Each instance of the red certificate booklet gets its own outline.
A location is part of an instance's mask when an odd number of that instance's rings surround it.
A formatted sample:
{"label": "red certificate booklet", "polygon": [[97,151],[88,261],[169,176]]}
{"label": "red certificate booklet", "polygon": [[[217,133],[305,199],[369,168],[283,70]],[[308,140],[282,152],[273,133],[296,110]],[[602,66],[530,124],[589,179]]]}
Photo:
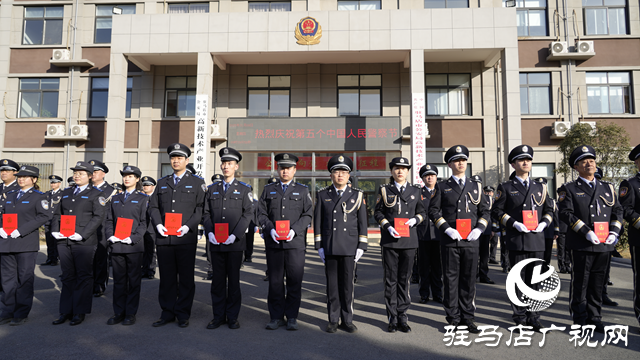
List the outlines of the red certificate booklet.
{"label": "red certificate booklet", "polygon": [[123,218],[118,217],[120,218],[117,218],[116,226],[114,234],[115,237],[121,240],[125,239],[131,236],[131,234],[133,223],[133,219]]}
{"label": "red certificate booklet", "polygon": [[227,223],[215,223],[215,237],[217,242],[219,243],[224,242],[228,239],[229,235],[229,224]]}
{"label": "red certificate booklet", "polygon": [[410,237],[410,233],[409,226],[404,224],[410,219],[404,218],[395,218],[394,221],[394,228],[398,233],[401,237]]}
{"label": "red certificate booklet", "polygon": [[462,239],[467,239],[467,238],[471,231],[471,219],[456,219],[456,229],[459,233],[461,235]]}
{"label": "red certificate booklet", "polygon": [[3,228],[6,234],[9,235],[15,230],[17,229],[18,225],[18,220],[17,215],[19,214],[4,214],[2,219],[3,221]]}
{"label": "red certificate booklet", "polygon": [[74,234],[75,234],[76,218],[76,216],[72,215],[61,215],[60,228],[60,232],[63,236],[68,237]]}
{"label": "red certificate booklet", "polygon": [[536,229],[538,225],[538,217],[537,210],[524,210],[522,211],[523,219],[523,223],[529,231],[530,230],[536,230]]}
{"label": "red certificate booklet", "polygon": [[167,230],[167,235],[178,235],[178,231],[182,226],[182,214],[178,213],[166,213],[165,216],[165,227]]}
{"label": "red certificate booklet", "polygon": [[282,240],[287,240],[288,235],[290,231],[290,221],[288,220],[283,220],[279,221],[276,221],[276,232],[278,236],[277,240],[284,241]]}
{"label": "red certificate booklet", "polygon": [[607,238],[609,235],[609,223],[607,222],[594,222],[594,231],[601,243],[604,243]]}

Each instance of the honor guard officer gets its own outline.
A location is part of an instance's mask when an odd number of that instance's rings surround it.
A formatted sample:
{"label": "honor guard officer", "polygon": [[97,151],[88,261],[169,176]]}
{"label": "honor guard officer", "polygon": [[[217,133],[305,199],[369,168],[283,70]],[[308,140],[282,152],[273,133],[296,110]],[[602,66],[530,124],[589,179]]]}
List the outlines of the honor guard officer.
{"label": "honor guard officer", "polygon": [[[496,284],[493,280],[489,278],[488,274],[489,268],[490,246],[489,242],[491,236],[492,226],[487,226],[479,239],[479,252],[477,276],[476,277],[477,281],[487,284]],[[491,209],[493,202],[493,198],[487,195],[483,188],[484,199],[487,203],[487,206]],[[482,177],[479,175],[474,175],[470,178],[481,185],[482,185]]]}
{"label": "honor guard officer", "polygon": [[[271,321],[267,324],[266,329],[274,330],[286,324],[288,330],[298,330],[297,319],[301,302],[301,289],[304,270],[306,238],[307,228],[311,223],[313,211],[312,199],[306,186],[293,181],[296,172],[297,156],[287,153],[281,153],[274,156],[278,166],[279,182],[266,184],[261,196],[259,204],[260,209],[259,222],[263,231],[266,246],[267,274],[269,283],[268,306]],[[279,224],[286,229],[285,221],[289,221],[289,234],[281,237],[276,230],[276,225]],[[286,293],[285,290],[285,274],[286,276]],[[284,321],[285,314],[288,320]]]}
{"label": "honor guard officer", "polygon": [[[381,231],[381,240],[385,288],[385,302],[388,318],[388,332],[395,332],[399,330],[403,332],[410,332],[407,313],[411,303],[409,292],[411,274],[418,244],[418,231],[416,226],[426,219],[426,212],[423,204],[420,187],[411,185],[407,180],[411,165],[407,158],[398,157],[391,160],[389,167],[393,179],[392,183],[383,185],[379,188],[375,208],[374,217],[384,231]],[[400,234],[396,227],[404,234]]]}
{"label": "honor guard officer", "polygon": [[[554,209],[545,184],[534,181],[529,175],[531,171],[534,152],[529,145],[520,145],[511,150],[508,157],[508,161],[515,170],[516,174],[515,178],[498,185],[496,199],[492,211],[492,218],[506,228],[506,246],[509,252],[509,258],[510,264],[514,265],[523,260],[531,258],[544,259],[545,239],[544,231],[553,221]],[[534,331],[539,331],[543,327],[539,320],[540,316],[538,312],[528,311],[527,307],[519,306],[512,303],[513,319],[515,323],[533,327]],[[533,265],[531,265],[525,269],[525,281],[530,288],[538,288],[528,280],[532,278]],[[520,290],[516,289],[518,299],[522,296]]]}
{"label": "honor guard officer", "polygon": [[[427,303],[430,296],[438,303],[442,303],[443,299],[442,264],[441,260],[440,237],[431,220],[427,218],[418,225],[419,240],[418,257],[419,287],[420,303]],[[425,185],[421,190],[424,208],[428,210],[431,195],[435,188],[437,181],[438,170],[436,166],[432,164],[427,164],[422,166],[419,173]]]}
{"label": "honor guard officer", "polygon": [[566,244],[572,252],[572,268],[570,295],[570,310],[574,323],[580,325],[593,324],[597,332],[605,332],[601,314],[602,294],[606,271],[610,258],[610,253],[614,248],[622,228],[623,210],[617,199],[613,185],[595,179],[596,165],[596,151],[590,146],[583,145],[576,148],[570,155],[569,163],[579,174],[579,178],[560,187],[558,195],[559,219],[568,224],[569,228],[566,235]]}
{"label": "honor guard officer", "polygon": [[215,329],[228,322],[228,328],[237,330],[240,326],[238,319],[241,306],[240,271],[243,258],[243,252],[246,248],[246,234],[249,224],[254,216],[254,208],[252,191],[249,185],[239,181],[235,177],[239,167],[238,163],[242,160],[242,155],[233,148],[226,147],[219,150],[219,154],[221,162],[220,167],[225,179],[208,187],[205,199],[203,223],[210,246],[212,271],[213,275],[211,286],[211,292],[213,315],[213,320],[207,325],[207,329]]}
{"label": "honor guard officer", "polygon": [[[156,233],[150,219],[149,212],[147,211],[146,223],[148,228],[144,236],[144,255],[142,268],[143,268],[142,278],[155,279],[156,259],[156,254],[155,245]],[[141,178],[142,190],[146,195],[151,196],[155,190],[156,185],[157,183],[155,179],[149,176],[144,176]]]}
{"label": "honor guard officer", "polygon": [[[51,234],[51,220],[45,224],[45,234],[47,249],[47,260],[43,263],[39,265],[43,266],[49,265],[56,266],[59,264],[59,258],[57,248],[57,241]],[[45,193],[49,202],[49,207],[51,211],[60,202],[62,191],[61,187],[62,183],[62,177],[55,175],[51,175],[48,177],[51,189]]]}
{"label": "honor guard officer", "polygon": [[347,183],[353,166],[352,159],[340,155],[335,155],[329,161],[327,166],[334,184],[317,192],[317,196],[314,215],[314,230],[315,248],[324,264],[327,287],[327,307],[329,322],[325,331],[335,333],[341,318],[341,328],[350,333],[356,332],[357,328],[353,323],[354,266],[367,248],[367,219],[366,206],[363,201],[364,193],[355,187],[349,187]]}
{"label": "honor guard officer", "polygon": [[620,185],[620,202],[624,209],[624,217],[628,224],[628,243],[629,241],[633,273],[633,306],[636,318],[640,322],[640,294],[637,293],[640,291],[640,274],[638,274],[640,263],[640,145],[638,145],[629,153],[629,159],[634,162],[639,171],[635,176],[623,181]]}
{"label": "honor guard officer", "polygon": [[[99,297],[103,295],[107,285],[109,276],[109,271],[108,250],[107,252],[108,245],[107,238],[105,235],[105,229],[104,224],[98,229],[98,244],[94,259],[94,278],[93,293],[94,297]],[[107,183],[104,179],[105,176],[109,171],[108,167],[102,162],[97,160],[90,160],[89,164],[93,165],[94,169],[92,177],[93,186],[103,192],[103,197],[109,202],[112,197],[116,194],[113,187]]]}
{"label": "honor guard officer", "polygon": [[[0,184],[0,211],[9,193],[20,190],[17,183],[15,174],[20,167],[17,163],[12,160],[8,159],[2,159],[0,162],[0,179],[2,180],[2,184]],[[3,291],[1,283],[0,284],[0,293]]]}
{"label": "honor guard officer", "polygon": [[[431,199],[429,209],[429,216],[440,232],[441,240],[441,252],[443,267],[444,299],[443,303],[448,323],[455,326],[460,325],[467,325],[470,333],[480,333],[474,321],[476,285],[476,276],[478,264],[479,248],[478,239],[489,224],[490,218],[490,211],[482,190],[481,184],[465,176],[469,154],[468,149],[462,145],[455,145],[448,150],[443,158],[452,172],[452,176],[447,180],[437,184]],[[464,239],[461,233],[468,234]]]}
{"label": "honor guard officer", "polygon": [[[194,273],[195,267],[195,256],[198,240],[197,236],[198,226],[202,219],[205,193],[207,189],[203,179],[194,176],[186,170],[191,152],[187,146],[176,142],[167,148],[173,170],[173,174],[164,177],[158,181],[155,192],[150,198],[149,212],[156,231],[156,247],[158,263],[160,273],[159,300],[162,311],[160,319],[153,323],[154,327],[162,326],[177,319],[180,327],[188,327],[195,291]],[[179,235],[170,235],[165,225],[166,214],[180,214],[182,226],[175,232]]]}

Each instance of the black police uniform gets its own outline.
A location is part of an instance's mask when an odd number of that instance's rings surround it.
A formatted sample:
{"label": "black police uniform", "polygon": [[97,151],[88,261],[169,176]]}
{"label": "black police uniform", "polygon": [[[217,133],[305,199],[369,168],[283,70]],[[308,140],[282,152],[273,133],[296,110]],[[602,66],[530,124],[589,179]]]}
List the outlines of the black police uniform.
{"label": "black police uniform", "polygon": [[244,261],[251,263],[252,261],[252,257],[254,249],[254,243],[255,239],[256,227],[259,227],[257,218],[258,214],[259,205],[257,200],[253,198],[254,207],[254,211],[253,216],[249,224],[248,230],[246,234],[246,249],[244,252]]}
{"label": "black police uniform", "polygon": [[[463,239],[457,242],[444,232],[449,228],[456,228],[456,219],[471,219],[471,229],[477,229],[483,232],[489,224],[490,218],[490,212],[481,184],[465,177],[462,189],[453,176],[447,180],[437,184],[431,198],[428,215],[440,232],[444,290],[443,304],[446,314],[446,320],[451,324],[467,324],[471,330],[473,324],[475,309],[476,277],[478,264],[479,248],[479,242]],[[457,145],[449,149],[445,155],[445,163],[461,157],[468,158],[468,149],[461,145]]]}
{"label": "black police uniform", "polygon": [[[439,232],[437,232],[431,220],[427,218],[418,225],[418,236],[419,240],[418,255],[419,292],[422,303],[426,303],[431,295],[435,302],[442,303],[443,299],[442,263],[441,259],[440,240]],[[433,190],[424,185],[421,190],[421,194],[425,210],[428,208],[431,196]],[[420,170],[420,178],[430,174],[437,175],[438,171],[436,166],[432,164],[425,164]]]}
{"label": "black police uniform", "polygon": [[553,220],[551,224],[544,230],[545,242],[544,261],[551,265],[551,260],[553,247],[553,243],[559,234],[559,228],[558,224],[559,222],[557,206],[555,199],[549,197],[549,200],[553,209]]}
{"label": "black police uniform", "polygon": [[[596,324],[596,330],[602,331],[601,315],[602,293],[606,269],[610,260],[610,253],[615,246],[602,243],[595,245],[586,238],[587,234],[594,229],[594,222],[608,222],[610,233],[619,236],[622,227],[623,209],[618,200],[612,184],[594,179],[595,189],[590,186],[583,178],[561,185],[558,195],[559,218],[569,226],[566,236],[566,245],[571,251],[573,268],[571,275],[570,302],[570,311],[575,325]],[[589,146],[580,146],[573,151],[570,157],[570,165],[573,166],[584,157],[596,158],[595,149]]]}
{"label": "black police uniform", "polygon": [[[213,275],[211,259],[211,254],[210,247],[213,245],[208,241],[206,241],[204,257],[205,255],[207,259],[207,273],[206,277],[202,278],[205,280],[211,280],[213,279]],[[212,186],[216,183],[223,180],[223,176],[219,174],[214,174],[211,178],[211,179],[213,183],[209,185],[208,184],[208,188]]]}
{"label": "black police uniform", "polygon": [[[6,239],[0,239],[0,266],[2,270],[2,276],[1,280],[4,291],[2,298],[3,307],[0,316],[0,321],[12,319],[16,322],[27,317],[32,307],[34,291],[34,270],[39,247],[39,227],[50,221],[53,216],[45,194],[32,188],[25,192],[20,191],[10,193],[7,197],[1,210],[0,227],[4,228],[5,224],[2,220],[5,214],[17,214],[19,237],[13,238],[9,232]],[[39,170],[31,166],[23,166],[17,175],[31,176],[39,176]]]}
{"label": "black police uniform", "polygon": [[[142,264],[143,273],[142,274],[143,278],[148,278],[152,279],[155,277],[156,267],[156,251],[155,247],[156,231],[151,221],[148,210],[146,214],[147,230],[144,236],[144,246],[143,265]],[[156,186],[157,182],[154,178],[147,176],[142,176],[141,181],[143,186],[146,184]]]}
{"label": "black police uniform", "polygon": [[[93,290],[94,296],[100,296],[104,293],[109,277],[108,245],[106,236],[105,235],[104,221],[98,230],[98,244],[94,258],[94,281]],[[102,191],[104,197],[108,203],[117,192],[114,191],[114,187],[104,181],[102,184],[94,186],[98,189]],[[95,170],[101,170],[106,173],[110,172],[108,168],[103,162],[96,160],[90,160],[89,164],[93,165]]]}
{"label": "black police uniform", "polygon": [[[7,185],[0,183],[0,212],[4,203],[4,202],[9,194],[14,191],[18,191],[19,187],[15,179],[13,182]],[[9,159],[2,159],[0,162],[0,170],[7,170],[18,171],[19,165],[15,162]],[[0,281],[0,292],[3,292],[2,286]],[[0,278],[1,276],[1,268],[0,270]]]}
{"label": "black police uniform", "polygon": [[[45,236],[47,248],[47,258],[45,262],[40,265],[50,265],[55,266],[59,264],[59,258],[57,248],[57,241],[51,234],[51,220],[44,225],[45,229]],[[45,193],[49,202],[50,210],[53,211],[53,208],[60,202],[61,196],[63,189],[59,187],[58,191],[50,190]],[[48,179],[52,182],[62,182],[62,178],[56,175],[51,175]]]}
{"label": "black police uniform", "polygon": [[[182,326],[187,326],[191,312],[195,291],[194,273],[195,265],[195,256],[198,239],[198,226],[202,219],[205,193],[207,189],[204,181],[185,170],[179,182],[175,184],[175,174],[169,175],[158,180],[156,188],[150,199],[149,210],[154,228],[164,223],[166,213],[182,213],[182,224],[189,227],[188,233],[180,237],[174,235],[164,236],[156,233],[156,247],[158,263],[160,273],[159,302],[162,309],[161,323],[155,326],[162,325],[177,318]],[[166,150],[170,154],[188,157],[192,154],[188,147],[182,144],[173,144]]]}
{"label": "black police uniform", "polygon": [[[563,273],[571,273],[571,261],[570,250],[566,246],[566,234],[568,230],[568,227],[566,223],[562,221],[558,221],[558,230],[559,228],[558,237],[556,240],[557,248],[556,250],[557,254],[557,260],[558,272]],[[558,220],[559,218],[559,210],[558,212]]]}
{"label": "black police uniform", "polygon": [[[312,201],[308,188],[304,185],[291,180],[284,191],[282,182],[270,183],[265,186],[259,201],[260,212],[259,217],[259,222],[263,232],[266,246],[267,274],[269,282],[268,305],[271,320],[283,320],[285,315],[289,321],[297,319],[301,302],[301,289],[304,270],[307,227],[312,222],[313,206]],[[274,241],[271,236],[271,231],[278,220],[290,220],[290,229],[295,231],[295,237],[290,241]],[[292,154],[277,154],[275,161],[286,166],[294,166],[298,159]]]}

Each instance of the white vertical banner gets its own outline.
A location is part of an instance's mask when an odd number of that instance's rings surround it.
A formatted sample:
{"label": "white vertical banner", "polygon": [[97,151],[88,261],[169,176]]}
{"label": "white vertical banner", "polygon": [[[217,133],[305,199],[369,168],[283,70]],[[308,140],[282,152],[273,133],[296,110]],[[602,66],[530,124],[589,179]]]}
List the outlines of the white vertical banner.
{"label": "white vertical banner", "polygon": [[425,121],[425,93],[412,93],[412,122],[411,127],[412,145],[413,183],[416,184],[424,185],[419,173],[420,168],[426,163],[425,146],[425,131],[426,126]]}
{"label": "white vertical banner", "polygon": [[193,161],[193,165],[197,173],[197,175],[204,178],[207,174],[206,170],[207,160],[207,141],[210,141],[210,137],[206,130],[209,128],[208,111],[209,105],[208,95],[204,94],[196,94],[196,101],[194,135],[194,153],[192,157]]}

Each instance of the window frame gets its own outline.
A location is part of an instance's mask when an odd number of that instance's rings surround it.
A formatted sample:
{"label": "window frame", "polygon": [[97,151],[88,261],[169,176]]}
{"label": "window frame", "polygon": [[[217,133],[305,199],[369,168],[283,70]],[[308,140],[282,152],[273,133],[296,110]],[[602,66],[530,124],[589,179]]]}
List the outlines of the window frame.
{"label": "window frame", "polygon": [[[180,102],[179,99],[179,91],[187,91],[185,92],[193,91],[194,100],[195,98],[197,89],[196,87],[190,88],[189,85],[189,77],[197,80],[197,76],[190,76],[185,75],[181,76],[165,76],[165,87],[164,116],[166,118],[190,118],[195,117],[195,105],[193,111],[193,115],[188,114],[184,116],[179,115],[180,109],[178,106]],[[167,111],[168,109],[168,96],[169,92],[176,92],[176,115],[168,115]],[[184,77],[186,81],[185,84],[186,88],[179,88],[167,87],[167,83],[170,78],[179,78]]]}
{"label": "window frame", "polygon": [[[18,95],[17,118],[29,119],[34,118],[46,118],[50,119],[54,118],[58,118],[59,102],[60,82],[60,78],[50,78],[47,77],[43,78],[19,78]],[[39,99],[39,103],[38,116],[22,116],[23,94],[25,93],[36,93],[40,94]],[[45,93],[53,93],[55,92],[57,96],[56,105],[56,113],[49,117],[47,116],[43,116],[42,113],[44,109],[43,105],[44,103],[43,98]],[[22,89],[21,81],[29,79],[38,79],[38,89]],[[42,89],[42,79],[56,79],[58,82],[57,89]]]}
{"label": "window frame", "polygon": [[[589,71],[585,73],[585,84],[587,89],[586,93],[587,107],[589,115],[619,115],[634,114],[633,80],[633,75],[632,71]],[[610,92],[608,89],[607,94],[608,106],[609,112],[592,112],[589,106],[589,86],[602,88],[606,86],[609,90],[613,86],[627,88],[628,90],[629,107],[628,112],[615,113],[611,111],[611,99]],[[603,73],[607,75],[607,84],[591,84],[587,83],[586,78],[587,74],[594,74],[597,73]],[[610,83],[609,80],[610,74],[627,74],[629,79],[629,83]],[[623,105],[624,107],[624,100]]]}
{"label": "window frame", "polygon": [[[94,31],[93,44],[111,44],[111,39],[112,33],[110,32],[109,37],[109,42],[97,42],[98,30],[98,21],[101,19],[112,19],[114,14],[113,13],[113,8],[117,7],[122,9],[129,8],[133,8],[133,13],[126,13],[129,14],[136,14],[136,4],[122,4],[110,5],[96,4],[95,7]],[[105,15],[98,15],[98,7],[111,7],[112,12],[109,16]],[[112,32],[113,25],[110,29]]]}
{"label": "window frame", "polygon": [[[367,117],[382,116],[383,111],[383,102],[382,91],[383,87],[382,78],[382,74],[336,74],[337,96],[337,112],[338,116],[352,116]],[[379,104],[378,115],[362,115],[361,110],[361,104],[362,94],[361,90],[379,90]],[[340,90],[358,90],[358,102],[357,106],[358,110],[358,115],[349,114],[345,115],[341,114],[340,109]],[[358,86],[349,85],[351,86],[339,86],[339,76],[358,76]],[[363,75],[364,76],[380,76],[380,86],[366,86],[361,85]]]}
{"label": "window frame", "polygon": [[[521,115],[553,115],[552,98],[552,79],[551,72],[520,72],[519,75],[527,75],[527,83],[525,84],[520,83],[520,90],[522,91],[523,87],[527,89],[527,98],[528,110],[526,113],[522,112],[522,103],[521,106]],[[549,111],[545,113],[536,112],[532,113],[531,108],[530,93],[528,89],[533,88],[542,88],[547,87],[548,97],[547,96],[548,103],[548,107]],[[530,84],[528,79],[530,74],[547,74],[549,77],[549,82],[547,85],[539,84]]]}
{"label": "window frame", "polygon": [[[432,117],[453,116],[472,116],[472,78],[473,78],[471,73],[425,73],[425,84],[426,116]],[[429,114],[428,93],[429,89],[447,89],[447,103],[448,111],[450,107],[449,95],[451,94],[451,90],[459,88],[468,89],[468,97],[466,100],[466,113],[454,114],[446,113],[448,114]],[[467,87],[454,85],[455,87],[450,86],[450,75],[465,75],[469,76],[469,84]],[[431,75],[447,75],[447,86],[439,85],[427,85],[427,76]]]}
{"label": "window frame", "polygon": [[[448,6],[448,4],[450,0],[439,0],[443,2],[444,2],[444,7],[432,7],[434,6],[428,7],[427,5],[427,1],[429,0],[424,0],[423,3],[424,9],[434,9],[453,8],[469,8],[469,0],[466,0],[466,3],[467,1],[466,7],[452,6]],[[457,1],[461,1],[459,0],[454,0]]]}
{"label": "window frame", "polygon": [[[336,9],[339,11],[361,11],[361,4],[363,1],[366,2],[373,2],[370,0],[338,0],[336,5],[337,7]],[[350,2],[357,2],[357,9],[353,10],[349,9],[340,9],[340,3],[343,2],[343,3]],[[370,11],[381,10],[382,8],[382,0],[372,0],[378,2],[377,6],[379,7],[376,9],[370,10],[366,9],[363,11]]]}
{"label": "window frame", "polygon": [[[166,13],[169,14],[195,14],[210,13],[211,9],[211,6],[209,2],[176,2],[172,3],[168,3],[167,6]],[[185,13],[179,12],[172,12],[170,11],[171,7],[176,5],[181,6],[187,5],[189,11]],[[206,4],[207,6],[207,11],[205,12],[191,12],[191,9],[192,5],[204,5]]]}
{"label": "window frame", "polygon": [[[61,45],[62,43],[64,32],[64,5],[55,5],[51,6],[23,6],[22,37],[21,44],[29,46],[54,45]],[[41,35],[40,42],[31,44],[25,43],[25,33],[27,25],[27,21],[35,21],[38,20],[42,20],[42,30]],[[60,42],[54,43],[46,43],[47,20],[59,20],[61,25],[60,34]],[[26,14],[28,8],[43,8],[43,13],[42,17],[38,18],[32,17],[27,17],[27,12]],[[62,17],[47,17],[47,8],[60,8],[62,11]]]}
{"label": "window frame", "polygon": [[[528,37],[549,36],[548,11],[548,0],[544,0],[545,2],[545,7],[535,6],[527,6],[528,0],[516,0],[516,22],[519,20],[518,13],[526,12],[526,16],[527,22],[526,28],[527,34],[520,34],[519,32],[522,27],[517,25],[518,31],[517,37]],[[535,11],[540,12],[544,15],[544,35],[537,34],[533,35],[531,34],[530,15],[531,11]],[[502,0],[503,7],[506,7],[506,0]]]}
{"label": "window frame", "polygon": [[[252,10],[251,5],[254,4],[269,4],[269,8],[267,12],[288,12],[292,11],[291,1],[249,1],[248,4],[248,12],[264,12],[262,11],[258,11]],[[272,5],[274,5],[275,4],[288,4],[288,10],[282,11],[276,11],[272,10]]]}
{"label": "window frame", "polygon": [[[109,77],[90,77],[90,99],[89,114],[89,118],[106,118],[108,111],[108,103]],[[104,116],[94,116],[93,112],[95,104],[95,97],[96,93],[106,93],[107,97],[106,98],[106,105],[105,103],[106,110]],[[107,79],[107,88],[102,88],[94,89],[94,81],[100,79]]]}
{"label": "window frame", "polygon": [[[246,100],[247,108],[247,117],[262,117],[266,118],[279,117],[291,117],[291,75],[247,75],[247,96]],[[268,91],[268,100],[267,109],[268,115],[249,115],[250,107],[250,93],[252,90],[257,91]],[[277,115],[271,115],[272,91],[282,91],[287,89],[288,93],[288,110],[287,115],[275,114]],[[249,86],[249,77],[268,77],[268,87],[263,87]],[[272,77],[289,77],[289,87],[279,86],[271,86]]]}
{"label": "window frame", "polygon": [[[604,2],[606,0],[602,0],[602,5],[598,6],[594,6],[584,5],[584,0],[583,0],[582,11],[584,27],[583,31],[584,31],[585,36],[611,36],[628,35],[630,30],[629,17],[629,2],[625,0],[625,5],[605,5]],[[606,9],[607,32],[606,34],[588,33],[588,22],[587,11],[591,9]],[[610,27],[609,9],[624,9],[624,18],[625,32],[622,34],[611,34]]]}

